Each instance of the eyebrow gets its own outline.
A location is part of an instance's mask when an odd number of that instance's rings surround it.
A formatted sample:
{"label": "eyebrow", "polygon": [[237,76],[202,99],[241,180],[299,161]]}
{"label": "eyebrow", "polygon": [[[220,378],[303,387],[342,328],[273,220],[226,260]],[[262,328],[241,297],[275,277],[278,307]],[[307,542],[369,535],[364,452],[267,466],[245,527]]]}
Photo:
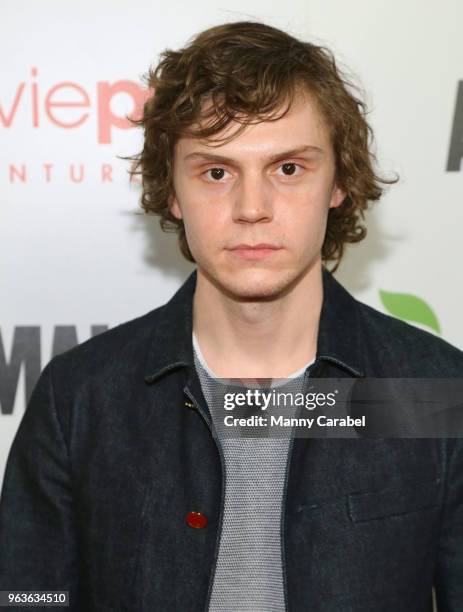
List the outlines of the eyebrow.
{"label": "eyebrow", "polygon": [[[311,145],[304,145],[277,153],[269,157],[268,160],[271,163],[276,161],[303,153],[314,153],[321,156],[324,152],[322,148]],[[197,160],[217,162],[232,164],[236,164],[236,160],[225,156],[198,151],[185,155],[185,160]]]}

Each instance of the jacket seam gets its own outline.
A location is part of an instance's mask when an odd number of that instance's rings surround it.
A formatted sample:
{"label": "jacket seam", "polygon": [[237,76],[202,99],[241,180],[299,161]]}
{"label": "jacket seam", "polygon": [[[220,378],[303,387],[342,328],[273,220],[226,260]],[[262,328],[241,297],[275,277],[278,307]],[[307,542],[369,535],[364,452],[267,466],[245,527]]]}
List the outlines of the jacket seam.
{"label": "jacket seam", "polygon": [[52,411],[57,423],[61,438],[63,444],[66,449],[66,452],[69,465],[71,465],[70,456],[70,449],[67,441],[65,435],[63,426],[58,415],[58,411],[56,407],[56,401],[55,390],[53,382],[53,366],[55,362],[56,357],[50,361],[48,366],[49,376],[49,383],[51,402]]}
{"label": "jacket seam", "polygon": [[450,466],[452,462],[454,454],[457,452],[457,444],[453,450],[454,451],[450,451],[449,446],[449,438],[444,439],[444,451],[442,454],[443,478],[443,484],[444,482],[440,515],[439,527],[438,550],[440,549],[442,534],[442,528],[444,521],[446,510],[449,491],[449,478]]}

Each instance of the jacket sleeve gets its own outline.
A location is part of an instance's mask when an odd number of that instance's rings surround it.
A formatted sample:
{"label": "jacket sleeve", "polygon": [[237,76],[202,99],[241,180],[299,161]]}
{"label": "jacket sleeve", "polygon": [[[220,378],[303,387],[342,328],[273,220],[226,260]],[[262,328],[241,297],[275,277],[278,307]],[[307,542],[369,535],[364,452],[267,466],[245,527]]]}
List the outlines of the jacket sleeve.
{"label": "jacket sleeve", "polygon": [[73,500],[69,453],[55,401],[52,379],[53,359],[44,369],[34,389],[18,429],[8,456],[0,501],[0,590],[70,590],[70,610],[79,610],[78,591],[79,578],[76,539],[75,509]]}
{"label": "jacket sleeve", "polygon": [[456,438],[447,440],[449,447],[446,486],[444,501],[435,581],[436,601],[438,608],[438,612],[459,612],[463,610],[463,439]]}

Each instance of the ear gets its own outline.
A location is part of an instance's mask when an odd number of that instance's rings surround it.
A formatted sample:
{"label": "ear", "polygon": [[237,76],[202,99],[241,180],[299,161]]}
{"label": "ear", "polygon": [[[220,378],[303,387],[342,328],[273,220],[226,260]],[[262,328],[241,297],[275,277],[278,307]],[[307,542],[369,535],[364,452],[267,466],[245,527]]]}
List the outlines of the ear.
{"label": "ear", "polygon": [[174,194],[169,205],[169,207],[170,211],[173,216],[178,219],[182,219],[182,214],[181,209],[178,202],[177,198]]}
{"label": "ear", "polygon": [[338,186],[336,184],[333,189],[332,196],[330,202],[329,208],[335,208],[341,205],[344,200],[346,196],[346,192]]}

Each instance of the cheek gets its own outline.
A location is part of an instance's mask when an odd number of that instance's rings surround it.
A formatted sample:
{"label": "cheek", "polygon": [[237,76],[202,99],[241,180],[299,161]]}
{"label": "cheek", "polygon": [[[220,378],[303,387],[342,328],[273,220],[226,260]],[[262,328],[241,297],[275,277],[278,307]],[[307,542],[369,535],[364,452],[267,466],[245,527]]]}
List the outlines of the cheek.
{"label": "cheek", "polygon": [[298,206],[287,207],[286,210],[291,212],[286,216],[283,225],[285,229],[286,239],[290,244],[298,245],[298,250],[305,251],[312,251],[314,247],[320,246],[324,239],[328,215],[328,209],[329,201],[327,202],[322,198],[311,198],[300,201]]}
{"label": "cheek", "polygon": [[294,200],[286,202],[283,208],[286,213],[287,222],[294,227],[296,232],[298,227],[302,230],[303,227],[308,228],[316,227],[323,223],[324,218],[328,215],[330,198],[326,192],[322,189],[317,190],[313,189],[310,193],[306,193]]}
{"label": "cheek", "polygon": [[211,207],[200,205],[191,202],[183,207],[183,216],[185,231],[188,243],[193,254],[209,251],[217,241],[217,237],[224,236],[223,226],[218,216]]}
{"label": "cheek", "polygon": [[206,233],[211,230],[217,230],[218,228],[225,227],[230,220],[229,210],[225,203],[220,202],[216,199],[195,198],[190,196],[190,198],[184,201],[183,211],[185,224],[189,226],[192,231]]}
{"label": "cheek", "polygon": [[292,191],[288,191],[283,198],[286,199],[285,205],[290,209],[298,210],[299,214],[312,217],[319,216],[323,216],[325,209],[329,209],[332,193],[332,184],[328,177],[321,173],[310,175],[306,181]]}

